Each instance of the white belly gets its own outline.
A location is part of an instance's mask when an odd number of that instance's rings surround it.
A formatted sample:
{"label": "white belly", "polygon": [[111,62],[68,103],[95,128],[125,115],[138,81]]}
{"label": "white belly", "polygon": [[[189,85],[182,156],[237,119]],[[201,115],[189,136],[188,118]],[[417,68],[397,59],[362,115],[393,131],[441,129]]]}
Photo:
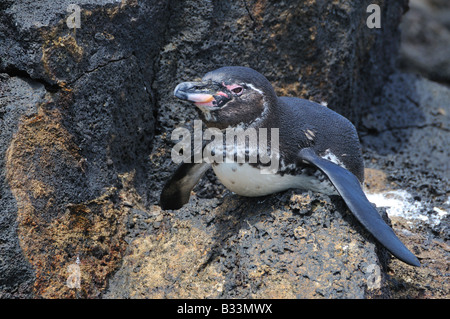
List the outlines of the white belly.
{"label": "white belly", "polygon": [[241,165],[237,163],[222,163],[217,165],[213,165],[213,169],[216,175],[223,185],[233,192],[239,195],[251,197],[262,196],[278,192],[292,188],[299,188],[316,191],[327,194],[337,194],[334,188],[327,183],[320,182],[316,177],[307,175],[291,175],[285,174],[282,176],[278,174],[262,174],[260,170],[245,163]]}

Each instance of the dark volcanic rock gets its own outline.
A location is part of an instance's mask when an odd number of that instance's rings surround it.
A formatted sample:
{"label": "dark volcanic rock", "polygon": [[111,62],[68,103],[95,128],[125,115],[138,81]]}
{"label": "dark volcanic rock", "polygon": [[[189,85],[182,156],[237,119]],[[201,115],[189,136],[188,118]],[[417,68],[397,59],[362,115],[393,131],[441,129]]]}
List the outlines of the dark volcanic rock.
{"label": "dark volcanic rock", "polygon": [[171,13],[165,45],[160,55],[158,75],[154,85],[159,97],[161,130],[192,118],[196,112],[187,109],[171,99],[175,83],[201,77],[207,72],[224,65],[241,65],[251,67],[263,74],[274,84],[278,94],[307,98],[319,102],[327,102],[329,106],[357,124],[361,114],[371,108],[370,101],[381,89],[386,78],[394,70],[400,35],[397,28],[408,1],[389,2],[380,0],[382,28],[369,29],[365,22],[369,14],[365,9],[374,1],[304,1],[245,1],[239,2],[207,1],[203,2],[186,0],[171,3]]}
{"label": "dark volcanic rock", "polygon": [[106,298],[365,298],[372,294],[377,295],[386,283],[377,254],[377,248],[371,237],[358,227],[356,219],[348,213],[341,199],[308,192],[303,194],[290,191],[276,196],[248,199],[229,194],[221,201],[192,199],[189,205],[176,212],[164,212],[155,208],[148,215],[136,214],[132,215],[134,227],[148,229],[146,234],[130,232],[129,238],[131,242],[121,268],[111,279]]}
{"label": "dark volcanic rock", "polygon": [[[356,221],[339,198],[292,190],[264,198],[248,199],[231,194],[218,184],[213,174],[209,172],[196,188],[189,204],[177,212],[162,211],[157,204],[162,186],[175,167],[170,158],[172,130],[178,126],[189,126],[196,115],[195,109],[172,98],[173,90],[178,82],[195,79],[222,65],[241,65],[253,67],[268,77],[280,95],[291,95],[323,102],[352,120],[368,134],[363,138],[370,143],[373,135],[387,130],[379,120],[367,123],[365,118],[394,68],[400,35],[397,28],[407,1],[379,1],[383,28],[371,29],[366,26],[367,7],[372,1],[168,1],[79,1],[81,28],[67,27],[69,0],[31,2],[7,0],[0,3],[0,210],[0,297],[91,298],[209,297],[300,298],[389,297],[388,255]],[[383,145],[372,154],[382,156],[392,141],[380,138],[373,143]],[[71,287],[67,280],[74,277],[74,267],[79,269],[80,287]],[[422,117],[411,116],[406,122],[420,123]],[[376,102],[376,115],[385,105]]]}
{"label": "dark volcanic rock", "polygon": [[448,209],[448,198],[450,174],[449,162],[450,152],[448,146],[448,142],[450,138],[449,128],[450,118],[450,110],[448,102],[450,98],[450,90],[446,87],[414,75],[395,73],[386,84],[383,93],[374,102],[380,112],[367,114],[362,121],[364,129],[360,130],[360,136],[363,143],[365,156],[369,166],[371,162],[377,162],[389,176],[390,181],[396,184],[399,188],[407,190],[420,198],[422,203],[433,204]]}
{"label": "dark volcanic rock", "polygon": [[393,298],[448,298],[450,284],[448,280],[450,249],[449,241],[450,237],[450,186],[449,163],[450,153],[448,145],[450,138],[449,124],[450,120],[450,88],[414,75],[395,72],[386,84],[382,94],[375,102],[379,111],[368,114],[362,120],[364,128],[360,134],[362,141],[366,166],[382,171],[385,177],[383,184],[385,191],[399,190],[408,192],[412,198],[405,200],[405,204],[414,207],[413,203],[419,203],[418,208],[405,209],[403,216],[391,216],[393,228],[405,244],[410,247],[421,261],[422,268],[409,267],[394,259],[390,261],[388,285]]}
{"label": "dark volcanic rock", "polygon": [[[125,246],[123,217],[128,210],[129,199],[123,193],[129,183],[142,191],[145,185],[145,171],[154,134],[154,112],[155,100],[150,88],[155,75],[153,69],[159,51],[167,15],[167,3],[155,1],[144,2],[88,1],[78,2],[80,13],[80,28],[69,28],[66,23],[71,12],[68,8],[72,1],[3,1],[0,7],[0,42],[1,102],[0,106],[1,148],[0,168],[1,178],[1,233],[2,257],[0,284],[2,296],[70,297],[79,296],[98,297],[106,284],[106,277],[117,267]],[[81,260],[82,290],[77,292],[66,285],[66,279],[71,275],[67,265],[73,264],[77,258]]]}
{"label": "dark volcanic rock", "polygon": [[402,37],[399,59],[400,65],[403,70],[420,74],[434,81],[438,81],[448,84],[450,83],[450,3],[446,0],[411,0],[409,4],[409,10],[404,16],[400,25]]}
{"label": "dark volcanic rock", "polygon": [[1,89],[0,98],[0,154],[2,154],[0,162],[0,266],[0,297],[9,297],[12,295],[16,297],[21,297],[26,296],[30,293],[33,282],[33,270],[23,255],[17,235],[17,204],[5,179],[6,175],[5,159],[4,157],[22,116],[31,116],[37,112],[37,106],[43,101],[46,91],[42,84],[24,80],[16,77],[11,78],[5,74],[0,74],[0,85]]}

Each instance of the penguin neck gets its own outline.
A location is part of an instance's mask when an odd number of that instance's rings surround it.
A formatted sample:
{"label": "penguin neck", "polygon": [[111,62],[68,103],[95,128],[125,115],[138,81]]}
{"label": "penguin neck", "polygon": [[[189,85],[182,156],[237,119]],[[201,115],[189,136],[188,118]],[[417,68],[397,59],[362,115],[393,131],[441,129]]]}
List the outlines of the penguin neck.
{"label": "penguin neck", "polygon": [[200,117],[205,123],[208,127],[213,127],[218,128],[222,131],[229,129],[238,129],[259,128],[279,128],[279,118],[278,114],[280,110],[280,107],[278,99],[276,96],[266,96],[263,100],[263,105],[262,112],[252,120],[245,120],[237,124],[232,125],[225,127],[218,127],[217,123],[213,122],[209,122],[205,115],[200,112]]}
{"label": "penguin neck", "polygon": [[260,116],[250,123],[248,127],[263,128],[279,128],[279,118],[278,114],[280,110],[279,111],[279,107],[276,96],[275,99],[269,98],[264,98],[264,107],[263,111]]}

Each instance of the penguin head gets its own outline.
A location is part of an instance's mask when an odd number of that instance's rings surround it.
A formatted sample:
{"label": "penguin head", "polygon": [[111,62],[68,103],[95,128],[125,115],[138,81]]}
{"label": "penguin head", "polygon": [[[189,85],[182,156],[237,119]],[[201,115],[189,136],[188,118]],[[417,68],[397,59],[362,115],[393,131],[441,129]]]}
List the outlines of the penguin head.
{"label": "penguin head", "polygon": [[270,107],[276,103],[277,97],[270,83],[263,75],[252,69],[245,67],[229,66],[231,67],[223,67],[213,71],[209,72],[203,77],[201,82],[184,82],[179,84],[175,89],[174,94],[177,98],[194,103],[197,107],[200,117],[207,126],[222,129],[229,127],[233,127],[242,126],[247,127],[258,120],[263,118],[268,112]]}

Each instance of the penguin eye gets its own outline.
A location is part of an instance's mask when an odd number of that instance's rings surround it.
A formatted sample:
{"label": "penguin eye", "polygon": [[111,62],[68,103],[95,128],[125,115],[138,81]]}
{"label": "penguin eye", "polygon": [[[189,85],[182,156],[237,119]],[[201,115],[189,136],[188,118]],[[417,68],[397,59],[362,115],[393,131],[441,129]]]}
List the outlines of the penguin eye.
{"label": "penguin eye", "polygon": [[224,86],[231,92],[235,95],[241,95],[244,89],[241,85],[237,84],[226,85],[224,82],[223,85]]}
{"label": "penguin eye", "polygon": [[242,93],[243,89],[243,88],[239,86],[237,87],[232,89],[231,91],[234,93],[238,95]]}

